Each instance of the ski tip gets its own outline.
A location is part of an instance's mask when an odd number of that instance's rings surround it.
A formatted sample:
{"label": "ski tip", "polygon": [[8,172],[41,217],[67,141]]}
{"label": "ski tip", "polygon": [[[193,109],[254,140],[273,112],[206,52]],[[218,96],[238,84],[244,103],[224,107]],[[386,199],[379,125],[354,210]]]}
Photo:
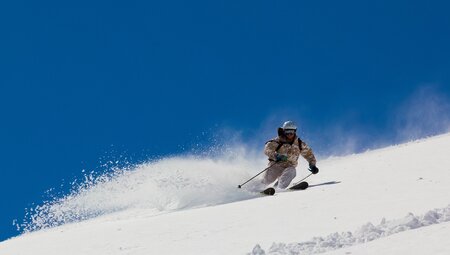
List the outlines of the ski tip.
{"label": "ski tip", "polygon": [[293,186],[290,188],[288,189],[295,190],[303,190],[307,189],[309,185],[308,182],[302,182],[298,184]]}
{"label": "ski tip", "polygon": [[261,194],[268,195],[274,195],[275,193],[275,189],[270,187],[271,188],[268,188],[260,192]]}

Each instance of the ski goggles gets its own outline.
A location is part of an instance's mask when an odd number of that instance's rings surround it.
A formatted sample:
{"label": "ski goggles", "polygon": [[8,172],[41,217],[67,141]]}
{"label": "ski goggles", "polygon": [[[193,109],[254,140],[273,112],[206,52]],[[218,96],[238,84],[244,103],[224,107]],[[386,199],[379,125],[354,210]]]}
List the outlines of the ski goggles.
{"label": "ski goggles", "polygon": [[292,129],[286,129],[288,130],[284,130],[284,132],[286,135],[291,134],[295,134],[296,132],[296,130]]}

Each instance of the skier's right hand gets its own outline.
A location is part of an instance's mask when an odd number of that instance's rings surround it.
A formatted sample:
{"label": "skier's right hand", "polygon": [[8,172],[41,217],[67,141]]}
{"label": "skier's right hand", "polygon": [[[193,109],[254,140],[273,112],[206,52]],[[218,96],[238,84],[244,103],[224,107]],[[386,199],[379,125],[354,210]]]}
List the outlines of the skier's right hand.
{"label": "skier's right hand", "polygon": [[309,171],[313,174],[317,174],[319,172],[319,168],[318,170],[317,166],[310,164],[309,167]]}
{"label": "skier's right hand", "polygon": [[276,162],[281,162],[279,161],[283,162],[286,162],[288,159],[287,155],[279,154],[277,152],[276,157]]}

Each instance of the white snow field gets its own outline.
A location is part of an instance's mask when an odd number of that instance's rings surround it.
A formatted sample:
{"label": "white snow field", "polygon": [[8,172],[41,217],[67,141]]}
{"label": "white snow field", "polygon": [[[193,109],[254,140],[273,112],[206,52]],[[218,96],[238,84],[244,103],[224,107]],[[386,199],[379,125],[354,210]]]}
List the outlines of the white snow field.
{"label": "white snow field", "polygon": [[[263,169],[265,163],[261,156],[238,159],[224,156],[213,159],[198,159],[187,157],[171,158],[139,166],[135,169],[89,182],[69,195],[38,207],[21,226],[27,233],[0,243],[0,255],[40,255],[80,254],[87,255],[112,254],[309,254],[325,252],[329,254],[450,254],[450,133],[439,136],[350,156],[321,160],[317,163],[321,171],[308,179],[311,187],[303,191],[278,192],[273,196],[261,196],[250,191],[257,181],[252,182],[238,190],[236,186]],[[303,160],[299,165],[296,181],[307,175],[306,164]]]}

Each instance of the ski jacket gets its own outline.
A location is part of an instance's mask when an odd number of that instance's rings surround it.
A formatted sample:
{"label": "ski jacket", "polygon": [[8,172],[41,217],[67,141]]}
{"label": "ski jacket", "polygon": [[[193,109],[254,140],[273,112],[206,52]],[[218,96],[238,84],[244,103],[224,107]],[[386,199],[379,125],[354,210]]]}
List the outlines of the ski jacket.
{"label": "ski jacket", "polygon": [[306,159],[310,165],[316,165],[316,159],[312,150],[306,143],[302,141],[296,136],[293,142],[289,142],[285,136],[279,134],[279,136],[273,139],[266,142],[264,151],[265,155],[269,157],[269,165],[273,165],[275,162],[277,153],[285,155],[289,158],[286,162],[279,162],[278,164],[283,167],[296,167],[298,164],[298,159],[300,155]]}

